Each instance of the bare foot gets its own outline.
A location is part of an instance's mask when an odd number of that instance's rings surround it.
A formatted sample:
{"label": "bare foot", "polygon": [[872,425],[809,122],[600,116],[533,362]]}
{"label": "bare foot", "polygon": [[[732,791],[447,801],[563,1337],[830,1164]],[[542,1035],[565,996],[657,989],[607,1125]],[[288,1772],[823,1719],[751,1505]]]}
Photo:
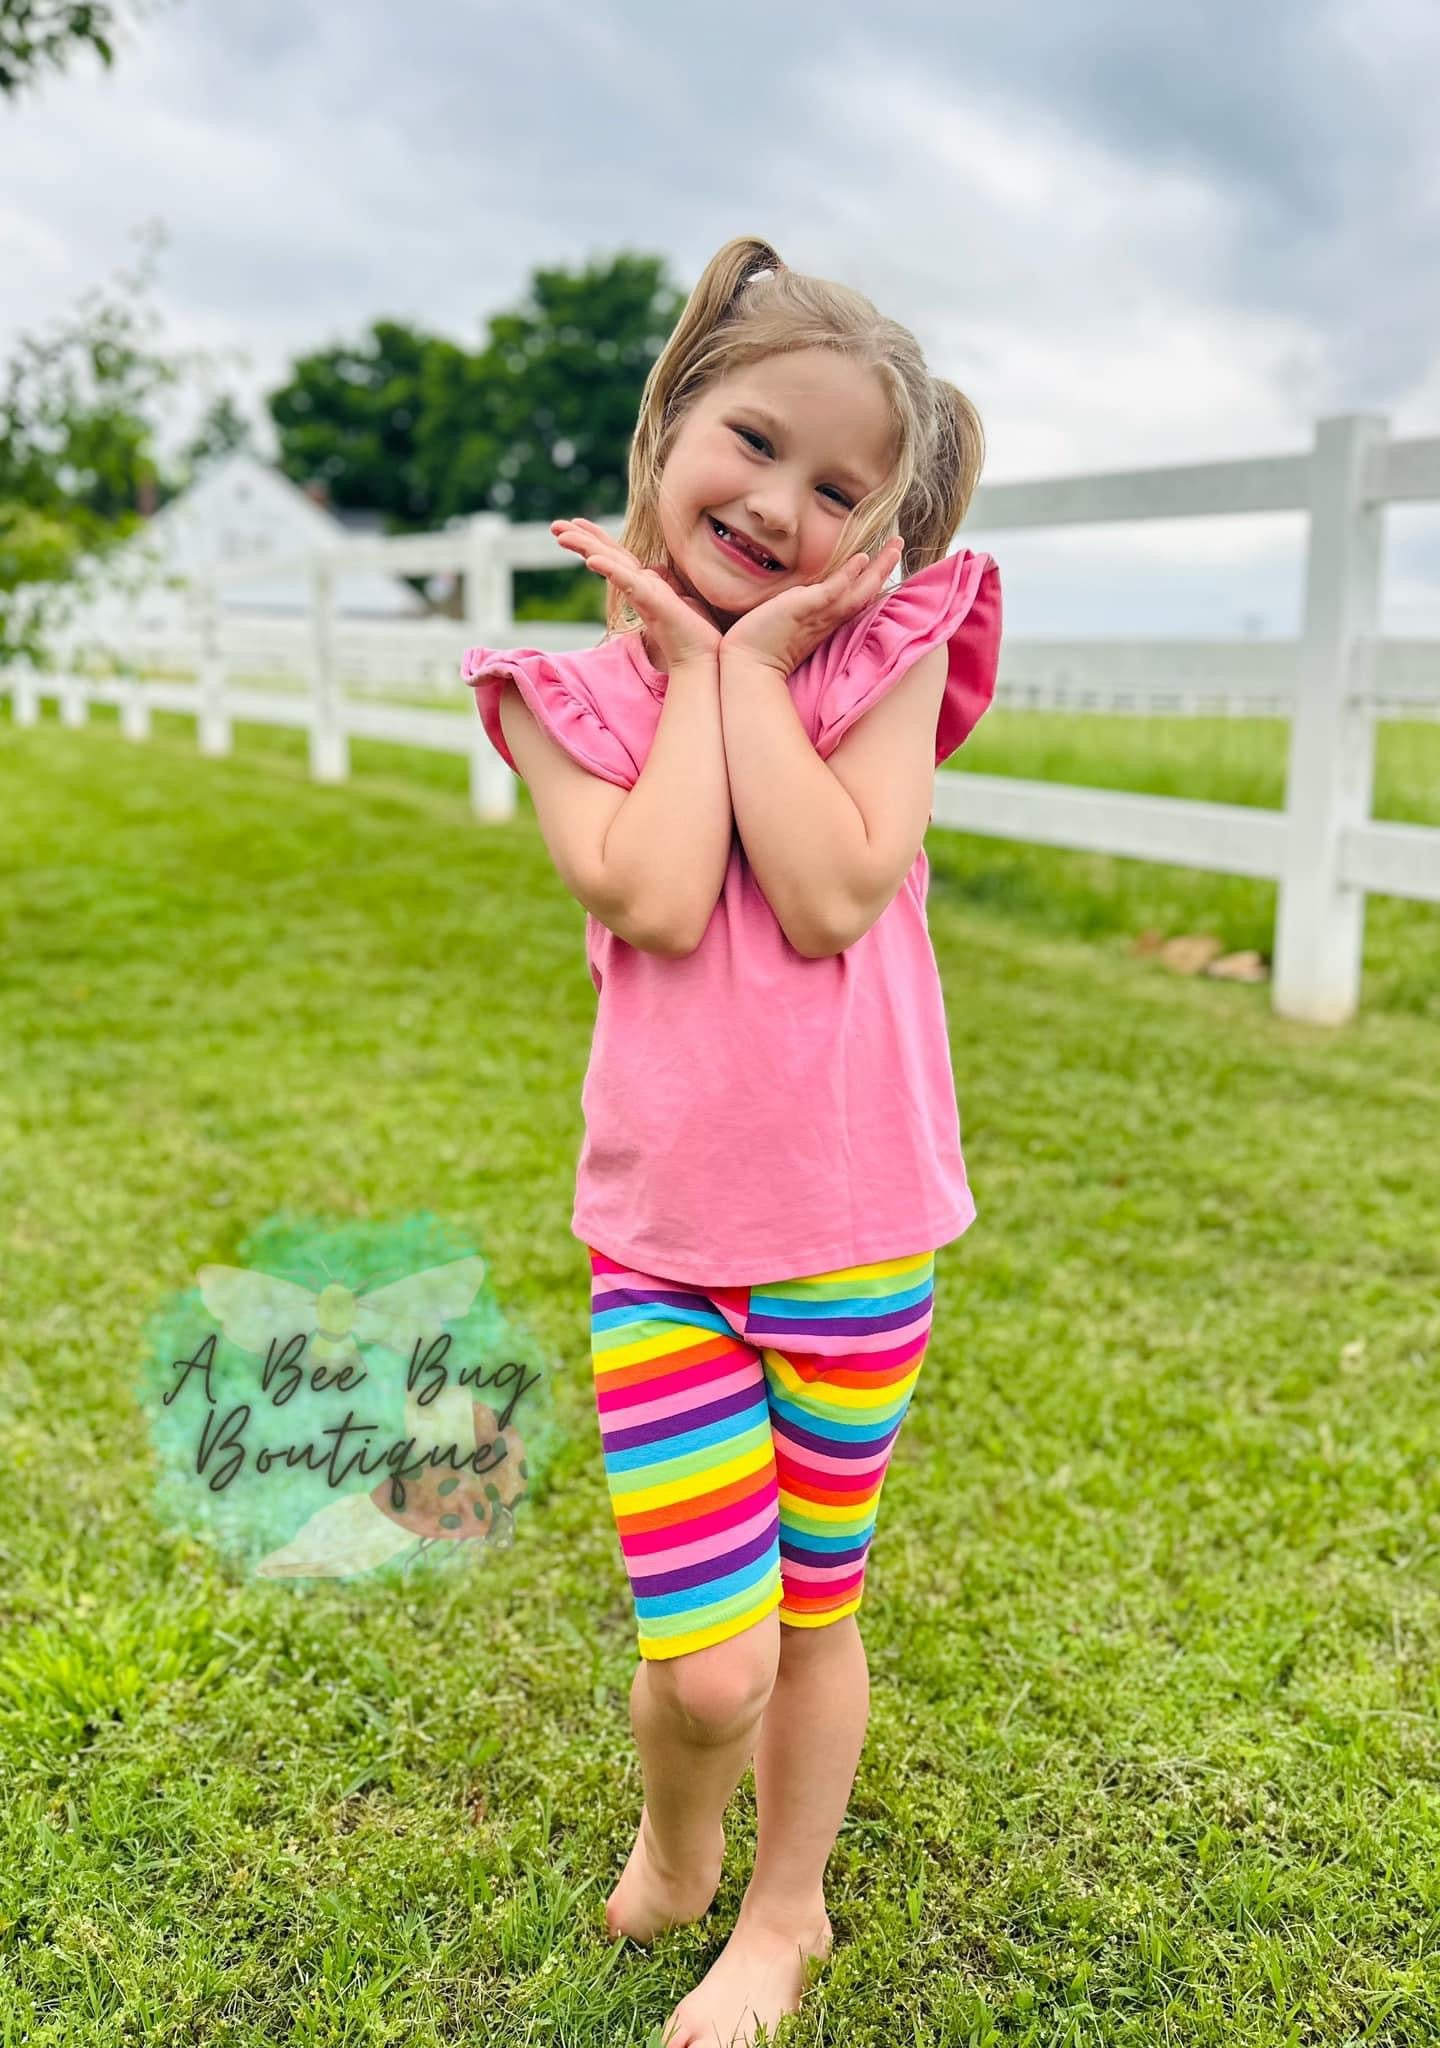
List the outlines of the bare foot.
{"label": "bare foot", "polygon": [[674,2009],[662,2028],[663,2048],[754,2048],[756,2032],[763,2021],[770,2041],[783,2015],[797,2012],[818,1964],[829,1956],[834,1934],[822,1906],[810,1917],[801,1916],[789,1927],[746,1915],[744,1904],[724,1950],[698,1985]]}
{"label": "bare foot", "polygon": [[672,1870],[661,1862],[654,1846],[647,1810],[643,1807],[635,1841],[625,1867],[606,1903],[605,1920],[608,1937],[614,1941],[626,1936],[641,1945],[648,1944],[658,1932],[700,1918],[712,1903],[722,1874],[725,1840],[723,1824],[717,1824],[713,1855],[706,1864],[687,1871]]}

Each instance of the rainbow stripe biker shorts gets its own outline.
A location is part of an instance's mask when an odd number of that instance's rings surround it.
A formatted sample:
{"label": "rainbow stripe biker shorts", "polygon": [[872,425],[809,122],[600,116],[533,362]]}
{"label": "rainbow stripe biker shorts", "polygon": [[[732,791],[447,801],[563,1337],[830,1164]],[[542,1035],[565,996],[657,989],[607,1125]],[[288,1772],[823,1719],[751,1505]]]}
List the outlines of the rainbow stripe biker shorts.
{"label": "rainbow stripe biker shorts", "polygon": [[636,1612],[640,1654],[649,1660],[674,1657],[734,1637],[776,1609],[786,1624],[816,1628],[851,1614],[861,1605],[866,1559],[888,1462],[925,1354],[933,1316],[934,1251],[762,1286],[707,1290],[629,1268],[589,1247],[592,1276],[591,1351],[606,1479]]}

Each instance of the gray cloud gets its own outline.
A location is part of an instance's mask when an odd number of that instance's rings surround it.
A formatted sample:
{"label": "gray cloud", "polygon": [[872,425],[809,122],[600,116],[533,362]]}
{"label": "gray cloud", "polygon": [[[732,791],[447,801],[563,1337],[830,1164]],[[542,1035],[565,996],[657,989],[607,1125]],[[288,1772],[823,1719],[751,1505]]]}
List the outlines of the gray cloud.
{"label": "gray cloud", "polygon": [[[651,0],[616,8],[540,0],[518,7],[356,0],[343,9],[268,0],[218,7],[180,0],[139,24],[108,75],[85,60],[0,116],[7,174],[0,192],[0,337],[39,325],[113,268],[142,219],[168,224],[158,291],[176,341],[248,350],[251,367],[234,380],[253,403],[297,352],[345,337],[386,313],[472,341],[539,264],[574,264],[624,247],[662,252],[683,285],[730,234],[763,232],[798,266],[847,279],[916,331],[935,368],[970,390],[987,422],[990,479],[1305,447],[1317,413],[1376,408],[1398,433],[1440,432],[1440,157],[1431,110],[1440,64],[1440,15],[1421,0],[1215,0],[1195,11],[1107,0],[1088,5],[784,7],[747,0],[682,15]],[[1283,535],[1264,550],[1233,526],[1225,545],[1260,581],[1214,628],[1233,631],[1243,609],[1286,631],[1294,578]],[[1404,629],[1425,611],[1424,533],[1406,534]],[[1216,561],[1199,527],[1162,537],[1167,561]],[[1042,561],[1057,542],[996,538],[995,551]]]}

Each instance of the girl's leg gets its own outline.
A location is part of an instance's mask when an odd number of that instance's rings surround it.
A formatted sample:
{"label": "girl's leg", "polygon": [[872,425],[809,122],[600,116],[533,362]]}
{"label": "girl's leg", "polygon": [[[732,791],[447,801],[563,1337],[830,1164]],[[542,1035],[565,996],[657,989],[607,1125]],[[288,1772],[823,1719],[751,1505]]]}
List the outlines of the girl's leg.
{"label": "girl's leg", "polygon": [[765,1703],[774,1685],[779,1655],[779,1625],[773,1612],[740,1636],[706,1649],[664,1660],[640,1659],[630,1691],[631,1723],[640,1757],[645,1800],[636,1840],[623,1873],[606,1902],[607,1932],[645,1943],[664,1928],[697,1919],[709,1908],[720,1880],[725,1846],[723,1814],[750,1762]]}
{"label": "girl's leg", "polygon": [[820,1628],[782,1627],[778,1677],[762,1716],[753,1756],[759,1824],[755,1865],[741,1908],[741,1918],[803,1935],[829,1926],[824,1897],[824,1872],[848,1807],[868,1724],[870,1674],[855,1614]]}
{"label": "girl's leg", "polygon": [[[924,1359],[934,1319],[934,1251],[834,1273],[751,1295],[746,1334],[760,1344],[770,1393],[780,1491],[783,1584],[780,1674],[758,1738],[755,1762],[759,1825],[756,1862],[742,1911],[784,1925],[788,1914],[807,1927],[823,1899],[823,1871],[844,1817],[868,1722],[869,1674],[856,1616],[890,1457]],[[816,1729],[813,1747],[796,1737],[807,1725]]]}
{"label": "girl's leg", "polygon": [[668,2048],[710,2048],[714,2038],[750,2041],[760,2019],[773,2031],[782,2013],[797,2010],[811,1957],[827,1955],[832,1937],[823,1891],[825,1869],[848,1804],[868,1721],[869,1673],[855,1615],[863,1594],[864,1568],[889,1458],[923,1360],[933,1317],[934,1255],[929,1253],[751,1291],[745,1334],[761,1346],[770,1394],[780,1492],[782,1577],[780,1669],[757,1735],[754,1757],[759,1826],[755,1865],[732,1936],[706,1977],[676,2008],[662,2035]]}
{"label": "girl's leg", "polygon": [[646,1803],[630,1858],[606,1905],[607,1930],[645,1942],[663,1927],[697,1917],[713,1898],[724,1854],[723,1811],[749,1761],[762,1708],[774,1682],[779,1656],[779,1514],[765,1375],[756,1350],[737,1333],[735,1307],[726,1315],[703,1291],[634,1271],[592,1250],[592,1359],[607,1483],[636,1609],[641,1665],[631,1686],[631,1721],[641,1758]]}

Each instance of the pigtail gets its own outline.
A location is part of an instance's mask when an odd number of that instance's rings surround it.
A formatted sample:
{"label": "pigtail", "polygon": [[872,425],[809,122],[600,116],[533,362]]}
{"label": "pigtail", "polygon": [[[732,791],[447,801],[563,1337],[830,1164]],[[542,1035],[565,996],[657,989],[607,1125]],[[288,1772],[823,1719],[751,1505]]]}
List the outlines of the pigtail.
{"label": "pigtail", "polygon": [[933,410],[923,454],[916,465],[916,476],[898,511],[895,530],[906,536],[906,550],[900,566],[901,581],[945,556],[964,517],[979,481],[985,458],[984,430],[975,406],[955,385],[941,378],[929,379]]}

